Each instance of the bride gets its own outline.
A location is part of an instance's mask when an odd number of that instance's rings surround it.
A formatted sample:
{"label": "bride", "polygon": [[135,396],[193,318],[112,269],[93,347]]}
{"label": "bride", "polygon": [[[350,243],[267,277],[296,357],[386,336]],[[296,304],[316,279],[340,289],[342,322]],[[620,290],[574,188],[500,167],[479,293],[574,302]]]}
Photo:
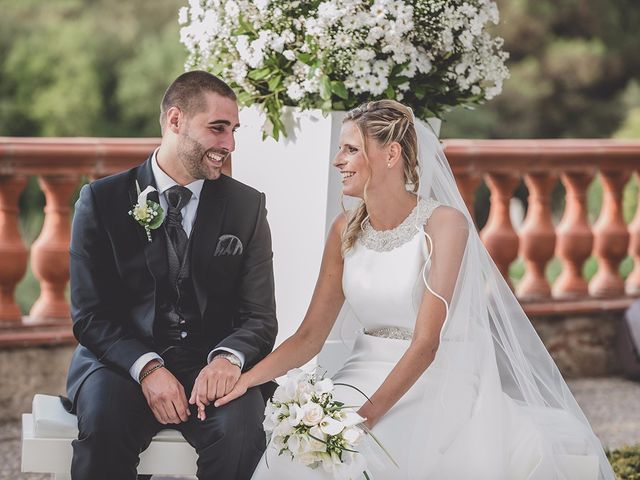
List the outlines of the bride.
{"label": "bride", "polygon": [[[356,209],[336,218],[328,236],[317,283],[307,314],[297,331],[264,360],[242,375],[232,392],[215,402],[218,407],[242,395],[250,387],[260,385],[310,361],[320,350],[338,318],[348,343],[354,344],[350,356],[333,381],[356,387],[367,395],[370,401],[353,389],[337,386],[335,397],[348,405],[361,405],[358,412],[398,465],[368,457],[367,474],[373,479],[588,480],[615,478],[599,442],[537,334],[481,242],[436,137],[403,105],[390,99],[363,104],[347,113],[341,132],[339,150],[333,163],[343,176],[343,194],[363,199]],[[311,470],[269,446],[254,474],[254,479],[327,479],[331,476],[321,469]]]}

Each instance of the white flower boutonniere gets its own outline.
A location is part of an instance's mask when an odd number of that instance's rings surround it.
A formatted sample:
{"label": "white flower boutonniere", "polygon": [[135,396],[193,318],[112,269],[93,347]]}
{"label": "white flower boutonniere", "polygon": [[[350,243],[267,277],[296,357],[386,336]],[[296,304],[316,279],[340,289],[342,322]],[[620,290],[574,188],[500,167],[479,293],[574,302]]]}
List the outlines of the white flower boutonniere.
{"label": "white flower boutonniere", "polygon": [[130,215],[144,228],[149,242],[152,242],[151,234],[151,230],[159,228],[164,220],[165,216],[165,213],[159,203],[147,199],[147,195],[156,189],[150,185],[146,187],[144,191],[141,192],[139,184],[136,179],[136,188],[138,195],[137,202],[128,213]]}

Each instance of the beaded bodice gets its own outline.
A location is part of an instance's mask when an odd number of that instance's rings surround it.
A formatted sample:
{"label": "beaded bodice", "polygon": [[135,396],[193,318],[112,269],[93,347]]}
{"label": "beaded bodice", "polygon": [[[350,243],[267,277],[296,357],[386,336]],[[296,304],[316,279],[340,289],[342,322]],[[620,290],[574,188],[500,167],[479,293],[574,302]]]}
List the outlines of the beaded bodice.
{"label": "beaded bodice", "polygon": [[380,252],[389,251],[402,245],[412,239],[423,227],[427,220],[439,203],[431,198],[422,198],[402,223],[393,229],[380,231],[373,228],[367,219],[363,224],[363,230],[358,238],[358,242],[370,249]]}
{"label": "beaded bodice", "polygon": [[413,330],[418,311],[425,289],[422,279],[422,269],[427,258],[427,243],[422,231],[429,218],[439,203],[431,199],[422,199],[405,220],[397,227],[391,230],[377,231],[367,222],[363,225],[363,231],[349,252],[345,255],[343,275],[343,289],[347,303],[365,331],[381,336],[388,336],[392,338],[405,338]]}

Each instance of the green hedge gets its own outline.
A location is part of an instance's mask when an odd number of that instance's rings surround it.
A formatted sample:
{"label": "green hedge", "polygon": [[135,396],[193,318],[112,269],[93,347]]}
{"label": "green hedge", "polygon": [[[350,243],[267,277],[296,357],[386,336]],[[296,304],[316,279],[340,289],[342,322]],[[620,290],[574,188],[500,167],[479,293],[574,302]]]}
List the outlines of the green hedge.
{"label": "green hedge", "polygon": [[640,445],[636,445],[634,446],[629,446],[606,452],[608,458],[612,465],[617,478],[620,480],[640,480]]}

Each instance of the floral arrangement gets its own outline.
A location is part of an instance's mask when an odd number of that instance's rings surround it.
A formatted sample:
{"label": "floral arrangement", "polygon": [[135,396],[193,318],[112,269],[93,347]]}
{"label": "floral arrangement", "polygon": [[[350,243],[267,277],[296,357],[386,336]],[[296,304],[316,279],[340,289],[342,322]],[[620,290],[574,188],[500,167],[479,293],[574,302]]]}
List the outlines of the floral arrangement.
{"label": "floral arrangement", "polygon": [[321,467],[335,478],[348,479],[367,476],[365,459],[357,450],[367,430],[362,422],[366,421],[351,408],[333,398],[334,385],[331,379],[321,377],[316,372],[308,373],[295,368],[288,373],[285,380],[276,390],[266,405],[264,427],[270,448],[275,448],[280,455],[287,454],[297,461],[311,468]]}
{"label": "floral arrangement", "polygon": [[278,0],[189,0],[189,6],[180,9],[181,40],[189,52],[186,69],[204,69],[222,77],[238,92],[240,105],[261,105],[267,116],[266,132],[276,138],[285,129],[281,116],[284,105],[298,106],[304,109],[319,108],[325,111],[349,109],[365,101],[386,98],[396,99],[412,107],[419,118],[438,116],[454,105],[480,103],[499,94],[509,73],[504,63],[509,55],[502,50],[503,40],[490,34],[486,29],[500,20],[495,0],[314,0],[300,1]]}
{"label": "floral arrangement", "polygon": [[149,185],[142,192],[136,179],[136,190],[138,195],[137,202],[128,213],[131,216],[144,228],[148,241],[152,242],[151,230],[159,228],[164,220],[165,214],[160,204],[151,200],[147,199],[148,194],[154,191],[157,191],[153,186]]}

